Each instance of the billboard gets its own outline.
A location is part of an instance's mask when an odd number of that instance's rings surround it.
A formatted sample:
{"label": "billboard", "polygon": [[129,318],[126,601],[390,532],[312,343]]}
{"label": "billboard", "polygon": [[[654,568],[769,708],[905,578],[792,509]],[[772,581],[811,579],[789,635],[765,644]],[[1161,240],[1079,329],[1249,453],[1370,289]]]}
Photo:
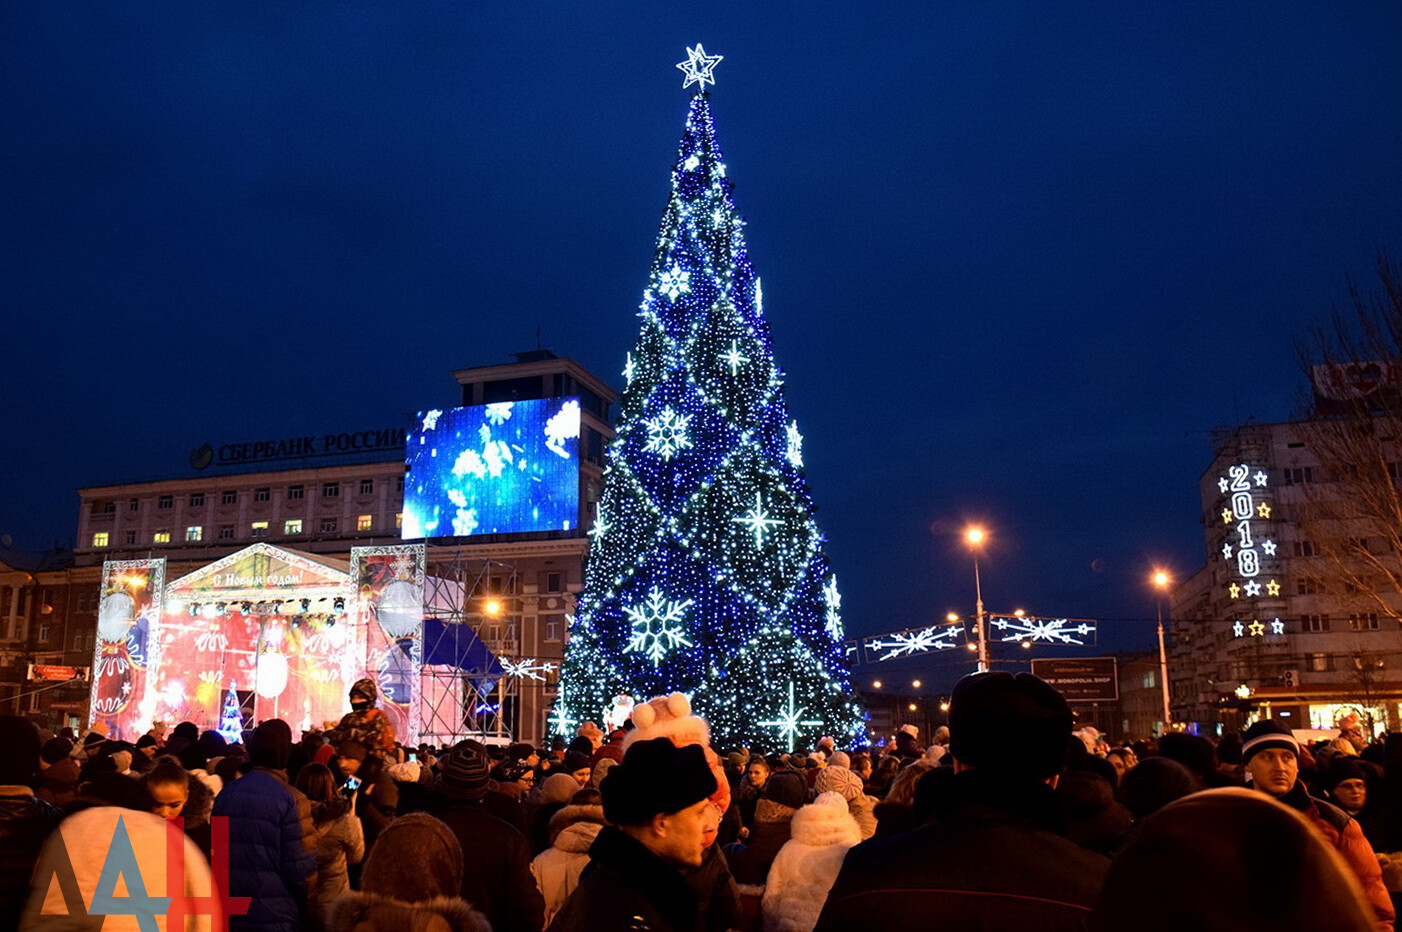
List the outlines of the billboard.
{"label": "billboard", "polygon": [[1032,673],[1058,690],[1068,702],[1113,702],[1119,699],[1116,658],[1112,657],[1063,659],[1040,659],[1031,661]]}
{"label": "billboard", "polygon": [[580,410],[577,398],[555,398],[508,402],[418,412],[406,436],[406,475],[401,535],[403,539],[575,529],[578,523]]}

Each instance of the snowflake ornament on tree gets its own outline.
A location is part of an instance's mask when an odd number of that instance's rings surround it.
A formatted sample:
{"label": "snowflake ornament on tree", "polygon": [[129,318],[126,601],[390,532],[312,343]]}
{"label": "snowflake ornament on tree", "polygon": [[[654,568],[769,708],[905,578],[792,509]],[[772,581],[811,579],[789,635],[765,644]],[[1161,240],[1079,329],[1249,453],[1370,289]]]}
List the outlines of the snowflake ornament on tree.
{"label": "snowflake ornament on tree", "polygon": [[660,414],[646,422],[648,438],[643,448],[648,452],[655,453],[665,460],[669,460],[678,453],[692,446],[687,431],[692,415],[680,415],[669,407],[664,409]]}
{"label": "snowflake ornament on tree", "polygon": [[669,651],[679,646],[693,646],[686,637],[681,626],[684,612],[693,602],[689,599],[683,601],[667,600],[659,588],[653,587],[643,605],[625,608],[633,629],[631,637],[625,651],[643,653],[656,667]]}

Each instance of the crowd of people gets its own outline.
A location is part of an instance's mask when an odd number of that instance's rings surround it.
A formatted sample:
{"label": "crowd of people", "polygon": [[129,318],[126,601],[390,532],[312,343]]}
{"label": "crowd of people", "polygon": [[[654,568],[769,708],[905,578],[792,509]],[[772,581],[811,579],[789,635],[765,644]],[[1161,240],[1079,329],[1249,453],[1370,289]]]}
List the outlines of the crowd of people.
{"label": "crowd of people", "polygon": [[1338,739],[1305,747],[1284,723],[1266,718],[1217,742],[1182,732],[1115,747],[1092,728],[1077,729],[1070,708],[1056,690],[1029,674],[990,673],[967,676],[953,691],[948,724],[923,743],[916,727],[904,725],[885,747],[838,748],[828,737],[802,752],[715,749],[707,726],[681,694],[654,698],[611,734],[586,721],[570,743],[407,747],[396,740],[368,679],[354,684],[351,711],[336,727],[295,736],[283,720],[264,721],[237,743],[187,722],[154,728],[134,744],[102,735],[44,734],[22,716],[0,716],[0,929],[227,929],[272,932],[675,930],[679,932],[859,930],[871,925],[957,929],[1391,930],[1402,875],[1402,806],[1392,805],[1402,766],[1387,766],[1401,747],[1345,728]]}

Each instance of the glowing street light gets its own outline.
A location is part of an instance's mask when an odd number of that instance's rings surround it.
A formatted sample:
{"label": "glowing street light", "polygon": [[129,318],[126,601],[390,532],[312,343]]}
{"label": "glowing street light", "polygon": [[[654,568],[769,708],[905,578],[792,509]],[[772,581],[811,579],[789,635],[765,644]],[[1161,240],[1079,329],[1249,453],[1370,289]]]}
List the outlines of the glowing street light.
{"label": "glowing street light", "polygon": [[976,593],[976,616],[978,664],[978,672],[987,672],[989,668],[988,648],[978,560],[980,551],[987,539],[987,533],[982,527],[974,525],[966,528],[964,532],[964,540],[972,552],[973,557]]}
{"label": "glowing street light", "polygon": [[1171,720],[1171,711],[1163,623],[1163,599],[1172,584],[1172,579],[1168,572],[1161,568],[1156,568],[1150,577],[1150,581],[1156,592],[1157,631],[1161,690],[1163,733],[1169,731]]}

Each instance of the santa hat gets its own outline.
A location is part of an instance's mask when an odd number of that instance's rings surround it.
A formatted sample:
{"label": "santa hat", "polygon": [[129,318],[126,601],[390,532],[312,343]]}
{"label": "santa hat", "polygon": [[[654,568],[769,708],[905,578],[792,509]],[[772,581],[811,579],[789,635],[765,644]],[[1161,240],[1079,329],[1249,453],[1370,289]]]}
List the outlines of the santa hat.
{"label": "santa hat", "polygon": [[692,714],[690,701],[683,693],[676,692],[667,696],[655,697],[633,709],[631,717],[635,727],[625,738],[623,745],[625,751],[635,743],[660,737],[670,738],[677,745],[693,744],[710,745],[709,727],[704,719]]}

